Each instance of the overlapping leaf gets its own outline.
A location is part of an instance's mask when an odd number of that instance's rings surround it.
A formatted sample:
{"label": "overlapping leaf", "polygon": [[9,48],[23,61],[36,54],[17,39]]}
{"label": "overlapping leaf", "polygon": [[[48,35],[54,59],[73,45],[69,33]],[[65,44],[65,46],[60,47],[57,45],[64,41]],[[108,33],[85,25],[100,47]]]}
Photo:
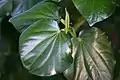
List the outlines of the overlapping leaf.
{"label": "overlapping leaf", "polygon": [[103,20],[110,16],[113,12],[115,8],[115,4],[114,0],[73,0],[73,2],[76,7],[79,11],[85,18],[88,22],[90,26],[94,25],[94,24]]}
{"label": "overlapping leaf", "polygon": [[64,74],[64,75],[67,80],[74,80],[74,64],[72,64],[69,68],[65,70],[63,74]]}
{"label": "overlapping leaf", "polygon": [[22,61],[25,67],[32,73],[39,76],[48,76],[57,74],[62,72],[70,66],[72,62],[72,56],[71,58],[70,53],[71,51],[69,47],[70,45],[70,36],[66,34],[65,33],[65,32],[60,30],[58,25],[56,21],[52,20],[46,20],[42,19],[44,20],[39,20],[33,24],[27,29],[24,31],[20,37],[20,52]]}
{"label": "overlapping leaf", "polygon": [[[69,68],[64,71],[64,76],[69,80],[74,80],[74,75],[75,77],[74,72],[74,61]],[[78,45],[78,41],[74,41],[74,43],[72,38],[72,56],[74,60],[75,56],[76,53],[77,49],[77,48],[79,44]]]}
{"label": "overlapping leaf", "polygon": [[14,25],[17,30],[21,32],[25,30],[27,28],[32,24],[38,20],[45,18],[46,19],[52,19],[57,20],[59,17],[58,12],[58,8],[59,8],[55,3],[49,2],[41,2],[37,4],[30,9],[24,12],[23,13],[16,16],[10,19],[10,20]]}
{"label": "overlapping leaf", "polygon": [[[80,38],[75,38],[72,40],[73,44],[76,43],[74,44],[78,43],[78,45],[73,45],[76,52],[74,63],[74,70],[72,67],[70,68],[69,69],[70,72],[68,72],[65,73],[66,77],[67,77],[72,74],[74,74],[74,79],[74,80],[112,80],[113,76],[113,70],[115,65],[115,61],[113,56],[113,52],[109,43],[106,36],[103,32],[96,28],[92,28],[89,30],[84,30],[80,32],[79,37]],[[71,72],[75,72],[73,73],[69,73]],[[69,80],[73,80],[73,79],[69,79]]]}
{"label": "overlapping leaf", "polygon": [[36,0],[14,0],[14,5],[13,3],[14,8],[13,6],[13,12],[10,14],[13,16],[15,16],[21,13],[26,11],[27,10],[31,8],[36,4],[39,2]]}
{"label": "overlapping leaf", "polygon": [[11,15],[14,16],[15,16],[21,13],[26,11],[27,10],[31,8],[38,3],[42,1],[45,1],[43,2],[47,1],[51,1],[52,3],[52,1],[59,2],[59,0],[14,0],[14,5],[13,3],[14,6],[13,11]]}

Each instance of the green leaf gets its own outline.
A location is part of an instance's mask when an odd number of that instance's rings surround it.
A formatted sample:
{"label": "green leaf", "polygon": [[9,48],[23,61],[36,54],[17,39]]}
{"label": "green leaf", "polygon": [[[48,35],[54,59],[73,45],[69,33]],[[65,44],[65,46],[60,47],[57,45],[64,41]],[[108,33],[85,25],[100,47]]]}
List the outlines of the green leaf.
{"label": "green leaf", "polygon": [[74,76],[74,64],[70,64],[72,65],[67,69],[64,71],[64,75],[67,79],[68,80],[73,80]]}
{"label": "green leaf", "polygon": [[49,76],[54,75],[60,73],[61,73],[67,69],[71,64],[72,63],[71,50],[69,47],[71,45],[70,42],[70,36],[63,31],[60,30],[58,25],[56,21],[54,20],[39,20],[33,24],[21,34],[20,38],[20,42],[19,44],[21,59],[24,66],[25,67],[32,73],[39,76]]}
{"label": "green leaf", "polygon": [[[74,80],[74,75],[75,77],[74,72],[74,61],[69,68],[64,71],[64,76],[69,80]],[[77,40],[73,42],[73,39],[75,40],[77,38],[74,38],[76,37],[72,38],[72,56],[74,60],[76,52],[78,45],[79,45]]]}
{"label": "green leaf", "polygon": [[23,5],[25,10],[27,10],[34,6],[36,4],[37,4],[38,1],[36,0],[23,0]]}
{"label": "green leaf", "polygon": [[[77,53],[75,53],[74,64],[73,62],[74,66],[74,69],[71,68],[69,69],[71,72],[74,72],[74,76],[74,80],[112,80],[113,76],[113,72],[115,64],[115,62],[112,49],[109,42],[108,41],[106,35],[100,30],[96,28],[92,28],[88,30],[85,30],[81,31],[78,38],[73,38],[72,43],[74,44],[78,43],[78,45],[73,45],[73,46],[75,50],[73,50]],[[65,75],[69,76],[69,72],[68,74]],[[73,79],[69,79],[69,80],[73,80]],[[73,74],[73,73],[70,73],[72,74]]]}
{"label": "green leaf", "polygon": [[13,6],[13,11],[11,15],[14,16],[15,16],[21,13],[26,11],[27,10],[31,8],[36,4],[39,2],[36,0],[14,0],[14,5],[13,3],[14,8]]}
{"label": "green leaf", "polygon": [[46,1],[50,1],[59,2],[63,0],[43,0]]}
{"label": "green leaf", "polygon": [[112,14],[115,9],[115,7],[114,0],[72,0],[75,6],[78,10],[88,22],[90,26],[94,25],[94,24],[103,20],[107,18]]}
{"label": "green leaf", "polygon": [[59,7],[54,3],[50,2],[41,2],[37,4],[30,9],[14,17],[10,19],[10,22],[12,22],[17,30],[20,32],[24,31],[24,30],[30,26],[32,24],[37,21],[41,19],[45,19],[43,18],[48,19],[52,19],[57,20],[59,18],[58,11]]}
{"label": "green leaf", "polygon": [[70,24],[69,26],[70,22],[70,19],[69,14],[66,8],[65,9],[66,14],[65,17],[65,28],[66,34],[69,30]]}
{"label": "green leaf", "polygon": [[3,15],[8,15],[12,10],[12,1],[14,0],[0,0],[0,17],[5,16]]}

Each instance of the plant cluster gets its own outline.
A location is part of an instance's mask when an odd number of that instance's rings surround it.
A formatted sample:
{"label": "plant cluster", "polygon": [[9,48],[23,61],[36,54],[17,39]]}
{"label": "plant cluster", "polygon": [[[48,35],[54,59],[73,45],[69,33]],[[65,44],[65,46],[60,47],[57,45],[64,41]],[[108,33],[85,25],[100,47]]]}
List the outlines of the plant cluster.
{"label": "plant cluster", "polygon": [[[1,79],[6,80],[4,79],[3,78],[4,74],[3,67],[6,57],[4,56],[9,56],[7,57],[11,58],[10,53],[15,50],[12,50],[12,48],[8,46],[16,44],[13,48],[17,49],[12,53],[18,57],[20,57],[19,64],[17,65],[21,65],[31,73],[37,76],[41,76],[51,80],[57,80],[49,77],[60,74],[63,74],[66,79],[69,80],[114,80],[114,71],[116,64],[116,60],[114,57],[114,52],[111,46],[111,42],[109,41],[107,36],[105,32],[104,32],[100,29],[94,26],[99,22],[105,20],[112,15],[116,8],[116,4],[118,6],[114,0],[0,0],[0,23],[2,27],[6,26],[7,31],[2,33],[4,34],[3,39],[7,42],[7,52],[3,51],[0,55],[0,75]],[[15,28],[12,35],[14,37],[6,36],[7,35],[8,35],[11,28],[9,26],[15,27]],[[13,42],[9,43],[9,40]],[[61,78],[60,80],[65,80]],[[17,43],[18,43],[20,44],[18,46]],[[1,31],[3,30],[1,27]],[[19,40],[18,42],[18,38],[19,36]],[[19,52],[19,56],[17,53]],[[7,65],[5,66],[9,66],[11,65]],[[19,51],[18,50],[17,48],[19,48]],[[7,20],[6,22],[4,21]]]}

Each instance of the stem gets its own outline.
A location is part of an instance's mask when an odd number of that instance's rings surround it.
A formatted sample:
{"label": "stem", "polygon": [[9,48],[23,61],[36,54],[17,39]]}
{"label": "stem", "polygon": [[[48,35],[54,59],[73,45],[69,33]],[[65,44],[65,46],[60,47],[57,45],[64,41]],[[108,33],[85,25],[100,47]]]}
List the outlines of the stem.
{"label": "stem", "polygon": [[76,33],[75,29],[71,27],[69,31],[72,36],[72,37],[76,37]]}
{"label": "stem", "polygon": [[70,33],[74,38],[76,35],[77,30],[78,31],[80,27],[85,21],[85,19],[83,18],[79,18],[76,24],[72,27],[70,25],[70,17],[68,12],[66,8],[65,9],[66,15],[65,16],[65,20],[63,19],[61,19],[61,21],[65,26],[65,28],[64,28],[66,35],[69,31]]}
{"label": "stem", "polygon": [[[73,37],[76,37],[76,33],[74,28],[70,26],[69,25],[69,30],[68,30]],[[59,20],[65,25],[65,20],[63,19]]]}
{"label": "stem", "polygon": [[85,19],[83,18],[79,18],[81,19],[78,19],[77,23],[73,26],[76,32],[78,31],[82,24],[83,25],[85,23]]}

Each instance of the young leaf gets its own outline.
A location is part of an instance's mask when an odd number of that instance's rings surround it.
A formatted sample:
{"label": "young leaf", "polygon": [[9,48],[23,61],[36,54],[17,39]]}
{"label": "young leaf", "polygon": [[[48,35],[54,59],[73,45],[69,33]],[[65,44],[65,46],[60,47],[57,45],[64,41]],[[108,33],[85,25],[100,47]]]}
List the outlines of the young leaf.
{"label": "young leaf", "polygon": [[[109,43],[106,36],[103,32],[96,28],[92,28],[89,30],[84,30],[80,32],[79,37],[80,38],[73,38],[72,43],[75,44],[73,43],[78,43],[78,45],[73,45],[74,49],[77,49],[75,50],[76,52],[74,62],[74,69],[72,68],[69,69],[70,71],[73,72],[74,72],[74,79],[75,80],[112,80],[113,74],[113,70],[115,65],[115,61],[113,56],[113,52]],[[64,75],[69,76],[69,72]],[[71,71],[71,70],[75,70],[73,71]],[[71,80],[73,79],[68,79]],[[73,73],[71,73],[72,75]]]}
{"label": "young leaf", "polygon": [[66,8],[65,9],[66,14],[65,19],[65,32],[67,33],[69,30],[70,21],[69,14]]}
{"label": "young leaf", "polygon": [[70,44],[70,36],[63,31],[60,30],[58,25],[56,21],[52,20],[39,20],[33,24],[22,33],[20,37],[20,45],[19,43],[21,59],[24,66],[25,67],[32,73],[39,76],[49,76],[57,74],[62,72],[69,67],[72,62],[72,58],[70,54],[71,53],[71,49],[69,48]]}
{"label": "young leaf", "polygon": [[58,15],[58,11],[59,7],[54,3],[50,2],[41,2],[37,4],[30,9],[14,17],[10,19],[10,22],[12,22],[17,30],[20,32],[22,32],[23,31],[35,22],[41,19],[52,19],[56,20],[60,17]]}
{"label": "young leaf", "polygon": [[114,0],[72,0],[75,6],[78,10],[84,17],[88,22],[90,26],[94,25],[96,23],[101,21],[105,19],[111,15],[115,9],[115,7]]}

